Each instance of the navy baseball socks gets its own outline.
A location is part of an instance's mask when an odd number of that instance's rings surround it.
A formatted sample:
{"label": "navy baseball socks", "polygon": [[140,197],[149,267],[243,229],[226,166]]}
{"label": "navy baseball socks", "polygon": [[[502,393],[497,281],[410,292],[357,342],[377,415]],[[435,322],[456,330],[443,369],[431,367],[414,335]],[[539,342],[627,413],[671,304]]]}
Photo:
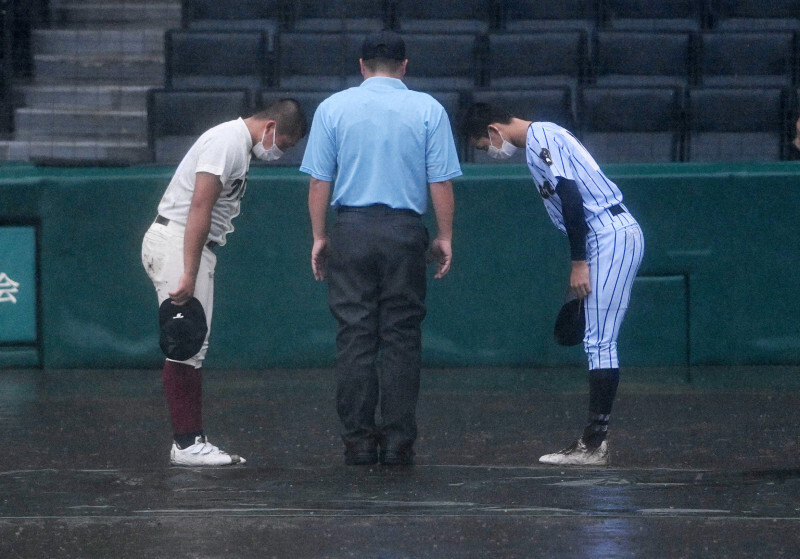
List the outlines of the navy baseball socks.
{"label": "navy baseball socks", "polygon": [[245,463],[245,459],[236,455],[230,455],[208,442],[203,432],[202,423],[202,380],[201,371],[188,364],[171,361],[165,361],[162,378],[164,391],[170,414],[174,435],[174,440],[170,455],[171,465],[194,466],[218,466]]}
{"label": "navy baseball socks", "polygon": [[540,457],[540,463],[558,465],[606,466],[610,463],[610,457],[606,440],[609,420],[619,381],[619,369],[615,368],[590,370],[589,374],[590,396],[588,423],[581,438],[573,443],[568,447],[557,452]]}
{"label": "navy baseball socks", "polygon": [[606,438],[610,416],[619,383],[619,368],[611,368],[607,369],[597,369],[589,371],[589,379],[590,395],[588,423],[584,430],[582,439],[588,448],[598,448]]}

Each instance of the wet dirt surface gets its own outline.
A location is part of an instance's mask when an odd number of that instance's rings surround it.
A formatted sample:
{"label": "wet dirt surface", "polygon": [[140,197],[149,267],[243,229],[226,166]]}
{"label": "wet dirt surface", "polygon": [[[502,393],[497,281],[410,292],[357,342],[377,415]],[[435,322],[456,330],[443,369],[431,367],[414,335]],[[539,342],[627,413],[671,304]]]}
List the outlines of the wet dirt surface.
{"label": "wet dirt surface", "polygon": [[558,468],[537,465],[538,456],[567,445],[582,428],[586,399],[584,370],[472,369],[424,371],[418,418],[420,430],[415,467],[344,467],[333,398],[332,371],[206,371],[204,385],[206,430],[212,443],[249,459],[244,466],[210,469],[169,467],[170,436],[158,371],[4,371],[0,377],[0,424],[4,450],[0,455],[0,557],[360,557],[800,557],[800,463],[797,438],[800,368],[692,368],[690,383],[686,370],[650,369],[624,371],[611,423],[612,465],[608,468]]}

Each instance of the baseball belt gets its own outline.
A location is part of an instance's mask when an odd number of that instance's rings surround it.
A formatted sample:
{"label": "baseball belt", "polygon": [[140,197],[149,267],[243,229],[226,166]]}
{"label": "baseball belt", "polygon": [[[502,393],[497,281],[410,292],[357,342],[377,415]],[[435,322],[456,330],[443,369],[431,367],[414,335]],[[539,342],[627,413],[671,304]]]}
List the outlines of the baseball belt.
{"label": "baseball belt", "polygon": [[[170,220],[158,214],[154,222],[161,225],[166,226],[170,223]],[[205,246],[211,250],[212,250],[219,244],[215,241],[208,241]]]}

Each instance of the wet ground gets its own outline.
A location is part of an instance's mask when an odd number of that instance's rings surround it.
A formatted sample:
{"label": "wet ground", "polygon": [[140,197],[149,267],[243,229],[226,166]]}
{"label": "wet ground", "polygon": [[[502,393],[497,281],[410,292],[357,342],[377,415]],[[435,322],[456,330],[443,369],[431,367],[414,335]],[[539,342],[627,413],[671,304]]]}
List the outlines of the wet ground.
{"label": "wet ground", "polygon": [[279,558],[780,557],[800,557],[800,457],[797,428],[800,399],[800,367],[625,369],[611,425],[611,468],[556,468],[537,465],[538,456],[565,446],[581,431],[585,413],[585,372],[581,370],[484,369],[425,370],[418,416],[420,427],[416,465],[409,468],[345,467],[337,432],[332,371],[207,371],[204,376],[206,429],[212,443],[248,458],[246,466],[214,469],[173,468],[168,465],[170,437],[158,371],[3,371],[0,383],[0,558],[38,558],[275,557]]}

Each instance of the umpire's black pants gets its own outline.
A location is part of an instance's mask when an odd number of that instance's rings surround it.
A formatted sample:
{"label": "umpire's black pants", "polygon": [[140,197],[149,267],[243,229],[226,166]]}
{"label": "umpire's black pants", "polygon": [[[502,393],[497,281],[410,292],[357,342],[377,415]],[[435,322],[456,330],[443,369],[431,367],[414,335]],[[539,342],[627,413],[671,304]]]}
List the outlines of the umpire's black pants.
{"label": "umpire's black pants", "polygon": [[[380,443],[389,452],[409,452],[417,436],[416,411],[419,389],[421,357],[421,324],[425,316],[427,230],[419,216],[408,210],[395,210],[382,205],[339,208],[337,221],[332,230],[328,263],[329,307],[339,326],[337,337],[337,409],[342,425],[342,437],[348,449],[363,450]],[[376,427],[375,413],[380,399],[381,427]]]}

